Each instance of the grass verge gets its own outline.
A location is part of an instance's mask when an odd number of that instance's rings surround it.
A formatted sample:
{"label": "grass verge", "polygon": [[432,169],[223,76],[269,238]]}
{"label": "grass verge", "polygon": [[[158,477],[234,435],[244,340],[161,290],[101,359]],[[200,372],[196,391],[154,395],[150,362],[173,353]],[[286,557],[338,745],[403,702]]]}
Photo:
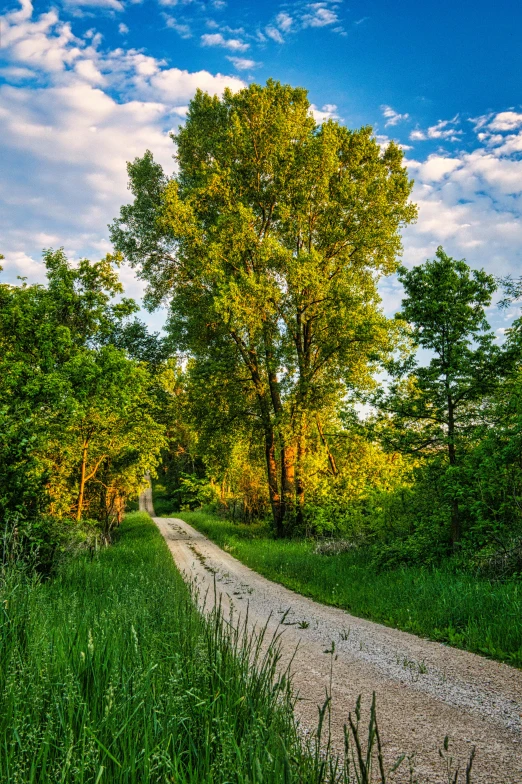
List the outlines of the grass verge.
{"label": "grass verge", "polygon": [[0,576],[0,782],[77,782],[83,784],[165,782],[244,782],[323,781],[317,770],[321,760],[303,749],[295,726],[288,682],[276,678],[277,649],[273,646],[262,660],[257,640],[230,629],[218,612],[206,620],[197,610],[159,532],[146,514],[128,514],[113,547],[77,556],[50,581],[43,582],[13,569]]}
{"label": "grass verge", "polygon": [[353,550],[329,556],[315,554],[313,542],[296,540],[274,540],[265,526],[234,524],[207,513],[198,511],[175,514],[205,534],[220,546],[257,572],[297,592],[324,603],[340,607],[356,615],[522,667],[522,584],[518,581],[499,583],[442,568],[434,569],[407,567],[377,572],[364,552]]}

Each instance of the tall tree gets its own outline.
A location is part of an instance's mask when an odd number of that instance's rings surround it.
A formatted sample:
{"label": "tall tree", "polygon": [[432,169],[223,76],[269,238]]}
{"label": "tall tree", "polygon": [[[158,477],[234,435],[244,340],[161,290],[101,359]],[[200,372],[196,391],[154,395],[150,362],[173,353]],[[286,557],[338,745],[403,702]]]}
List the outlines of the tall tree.
{"label": "tall tree", "polygon": [[400,228],[415,218],[415,207],[408,201],[412,185],[403,166],[401,150],[392,142],[382,151],[367,127],[353,132],[333,120],[317,126],[305,91],[271,81],[264,87],[253,85],[234,94],[227,90],[222,99],[198,92],[190,105],[186,123],[176,136],[178,173],[169,179],[148,153],[128,166],[133,203],[125,206],[111,228],[114,245],[149,283],[148,300],[152,306],[167,298],[171,305],[170,330],[178,348],[218,371],[219,346],[227,346],[228,372],[240,395],[247,377],[263,436],[270,501],[278,534],[286,532],[304,502],[305,477],[302,466],[310,430],[323,408],[332,405],[347,389],[368,386],[376,361],[390,349],[391,326],[380,309],[377,283],[380,276],[395,271],[401,247]]}
{"label": "tall tree", "polygon": [[[508,362],[508,355],[500,349],[486,319],[485,309],[490,303],[496,287],[495,279],[481,270],[471,270],[464,261],[451,258],[439,246],[435,258],[409,270],[401,267],[399,276],[406,293],[399,316],[410,324],[415,345],[430,352],[431,358],[426,366],[418,366],[416,362],[392,368],[394,379],[388,394],[380,403],[381,408],[392,415],[392,428],[386,431],[396,446],[413,452],[436,453],[445,450],[449,467],[453,469],[459,464],[459,453],[465,442],[465,437],[476,424],[480,408],[486,396],[491,394]],[[461,536],[458,494],[453,490],[451,502],[451,539],[454,544]]]}

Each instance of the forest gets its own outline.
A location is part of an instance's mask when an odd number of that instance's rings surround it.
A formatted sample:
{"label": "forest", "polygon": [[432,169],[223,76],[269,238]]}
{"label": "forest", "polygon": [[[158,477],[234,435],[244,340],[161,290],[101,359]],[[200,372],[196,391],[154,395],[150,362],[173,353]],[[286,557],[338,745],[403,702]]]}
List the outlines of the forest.
{"label": "forest", "polygon": [[[184,123],[172,136],[175,165],[165,172],[148,150],[128,164],[130,199],[117,216],[108,215],[113,252],[99,261],[69,261],[63,249],[45,249],[46,284],[0,283],[0,511],[3,587],[7,597],[14,563],[44,591],[46,585],[88,585],[94,556],[116,561],[123,519],[152,475],[158,512],[184,517],[259,571],[307,594],[372,618],[521,666],[520,583],[522,576],[522,317],[518,315],[522,279],[500,279],[474,267],[473,259],[454,259],[441,246],[414,268],[401,265],[402,231],[417,218],[410,179],[398,144],[379,145],[370,127],[351,130],[336,120],[315,123],[306,90],[270,81],[218,97],[197,91]],[[139,305],[125,296],[118,269],[127,262],[146,285],[146,308],[164,307],[168,315],[164,333],[151,333],[139,316]],[[437,616],[436,601],[442,589],[477,597],[461,618]],[[401,592],[413,573],[430,594],[426,617],[411,604],[407,618],[400,615],[410,598]],[[324,592],[341,575],[344,562],[371,586],[362,600],[346,580],[337,600]],[[395,274],[402,285],[402,305],[393,316],[384,312],[379,283]],[[304,577],[311,560],[330,550],[337,561],[336,574]],[[92,781],[101,781],[98,758],[109,742],[91,737]],[[516,314],[501,338],[489,324],[498,310]],[[119,774],[123,737],[107,752],[114,782]],[[188,774],[182,761],[173,781],[214,780]],[[158,772],[136,780],[165,780],[166,763],[157,757]],[[26,754],[21,781],[39,781]],[[86,558],[81,577],[71,577],[71,558]],[[49,767],[50,781],[67,757],[65,748]],[[0,625],[4,657],[15,639]],[[5,696],[14,673],[7,666],[0,677]],[[205,628],[195,616],[191,621],[205,648]],[[165,577],[164,590],[189,599]],[[181,743],[178,728],[165,743]],[[75,587],[74,613],[83,613]],[[470,612],[479,632],[468,632]],[[272,765],[285,765],[273,750]],[[116,586],[120,567],[112,566]]]}

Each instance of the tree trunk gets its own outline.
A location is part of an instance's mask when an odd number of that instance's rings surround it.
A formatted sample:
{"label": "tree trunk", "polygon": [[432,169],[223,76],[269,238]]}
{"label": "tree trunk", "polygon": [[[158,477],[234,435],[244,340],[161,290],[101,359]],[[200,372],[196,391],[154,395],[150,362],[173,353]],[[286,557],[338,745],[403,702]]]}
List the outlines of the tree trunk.
{"label": "tree trunk", "polygon": [[89,442],[87,440],[83,442],[82,453],[80,481],[76,519],[79,523],[81,519],[83,508],[84,495],[86,478],[86,469],[87,455]]}
{"label": "tree trunk", "polygon": [[[448,453],[450,466],[456,466],[455,432],[455,413],[453,401],[449,397],[448,404]],[[451,502],[451,538],[453,547],[460,540],[461,534],[461,530],[459,509],[458,498],[454,496]]]}
{"label": "tree trunk", "polygon": [[334,477],[339,473],[336,464],[335,459],[329,448],[322,426],[321,422],[317,414],[316,421],[318,430],[321,441],[323,445],[326,450],[330,467],[331,472]]}
{"label": "tree trunk", "polygon": [[[284,435],[280,434],[281,484],[281,492],[279,522],[278,536],[287,534],[295,519],[295,467],[296,451],[294,445],[285,443]],[[276,420],[280,425],[284,414],[278,378],[274,364],[274,351],[268,326],[264,326],[263,336],[265,351],[265,364],[272,407]]]}
{"label": "tree trunk", "polygon": [[284,532],[283,523],[283,512],[278,484],[276,452],[275,451],[275,440],[273,430],[270,426],[265,426],[265,450],[267,469],[267,475],[269,490],[269,494],[276,533],[277,537],[282,537]]}
{"label": "tree trunk", "polygon": [[296,506],[296,488],[295,473],[296,451],[295,446],[291,445],[286,445],[281,447],[281,484],[283,499],[283,503],[282,516],[285,533],[288,534],[295,520]]}
{"label": "tree trunk", "polygon": [[301,527],[304,523],[305,488],[303,475],[304,471],[303,463],[305,454],[305,437],[302,431],[298,439],[297,460],[296,483],[296,499],[297,503],[296,514],[296,524]]}

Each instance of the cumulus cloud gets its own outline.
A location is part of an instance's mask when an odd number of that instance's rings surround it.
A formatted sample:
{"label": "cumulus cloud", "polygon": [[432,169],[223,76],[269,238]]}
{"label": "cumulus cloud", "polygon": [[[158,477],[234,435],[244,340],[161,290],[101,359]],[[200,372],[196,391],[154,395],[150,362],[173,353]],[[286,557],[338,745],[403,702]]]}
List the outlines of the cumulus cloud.
{"label": "cumulus cloud", "polygon": [[401,114],[395,111],[391,106],[387,105],[382,105],[381,110],[386,120],[385,127],[394,126],[401,122],[409,119],[409,114],[407,113]]}
{"label": "cumulus cloud", "polygon": [[522,127],[522,113],[511,111],[505,111],[497,114],[489,124],[489,128],[494,131],[511,131]]}
{"label": "cumulus cloud", "polygon": [[[483,267],[498,275],[518,275],[522,261],[522,162],[519,155],[522,150],[522,123],[517,133],[510,132],[518,127],[516,118],[506,117],[507,112],[490,115],[481,123],[474,121],[478,134],[475,149],[451,155],[439,153],[430,156],[424,161],[408,161],[409,170],[415,179],[413,197],[419,208],[418,224],[407,228],[405,235],[405,260],[410,264],[421,262],[433,253],[437,245],[443,243],[452,255],[466,258],[473,267]],[[490,133],[501,128],[506,133],[498,135]]]}
{"label": "cumulus cloud", "polygon": [[158,70],[147,82],[147,88],[152,90],[158,99],[172,103],[178,101],[186,102],[192,97],[198,88],[211,94],[222,94],[226,86],[235,91],[244,87],[244,82],[235,76],[225,76],[220,74],[214,75],[207,71],[190,72],[176,68]]}
{"label": "cumulus cloud", "polygon": [[122,35],[126,35],[129,31],[129,29],[127,25],[123,23],[120,23],[118,27],[118,32]]}
{"label": "cumulus cloud", "polygon": [[249,49],[250,45],[239,39],[227,39],[220,33],[207,34],[209,33],[201,35],[201,42],[203,46],[216,46],[223,47],[230,50],[243,52]]}
{"label": "cumulus cloud", "polygon": [[98,69],[92,59],[81,59],[76,62],[75,67],[75,72],[86,81],[94,85],[105,85],[106,80],[102,73]]}
{"label": "cumulus cloud", "polygon": [[238,78],[204,71],[194,72],[169,67],[163,62],[133,49],[101,50],[101,37],[93,29],[81,38],[74,34],[70,25],[61,20],[56,9],[33,18],[31,4],[25,1],[20,10],[1,16],[4,69],[4,78],[11,77],[13,82],[0,86],[0,132],[3,148],[3,178],[6,185],[0,192],[0,232],[3,252],[6,256],[4,278],[12,279],[21,274],[35,281],[41,272],[40,254],[42,247],[64,245],[72,257],[83,255],[98,257],[110,250],[106,225],[118,212],[120,205],[128,200],[126,162],[150,149],[167,171],[172,171],[174,148],[168,134],[186,114],[188,102],[198,87],[213,94],[221,94],[226,86],[238,90],[245,84]]}
{"label": "cumulus cloud", "polygon": [[[478,127],[477,143],[471,151],[431,155],[425,160],[407,160],[410,174],[416,179],[412,197],[418,206],[419,213],[417,223],[406,228],[403,236],[404,246],[404,261],[408,266],[422,263],[428,258],[432,258],[438,245],[442,244],[448,253],[457,258],[465,258],[472,268],[484,268],[494,275],[519,277],[522,266],[522,163],[518,149],[522,151],[522,127],[517,134],[509,133],[492,143],[484,137],[484,128],[487,136],[491,127],[497,128],[506,121],[493,115]],[[382,285],[383,301],[389,312],[394,312],[400,304],[400,287],[393,278]],[[493,325],[502,319],[498,314],[492,313]],[[513,128],[510,121],[508,131]]]}

